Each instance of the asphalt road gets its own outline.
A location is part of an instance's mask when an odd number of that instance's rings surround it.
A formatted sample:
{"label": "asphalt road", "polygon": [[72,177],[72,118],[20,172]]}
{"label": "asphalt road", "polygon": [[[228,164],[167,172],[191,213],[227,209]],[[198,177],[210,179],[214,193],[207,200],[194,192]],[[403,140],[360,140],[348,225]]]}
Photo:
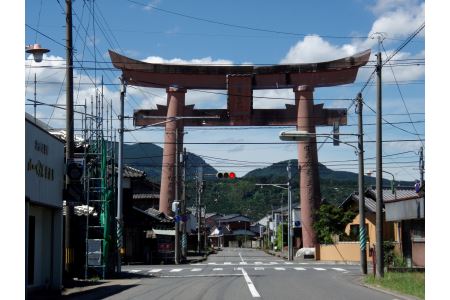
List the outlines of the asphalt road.
{"label": "asphalt road", "polygon": [[384,293],[367,288],[359,284],[360,273],[358,265],[328,264],[312,261],[300,262],[301,261],[289,262],[267,254],[260,250],[240,248],[226,248],[217,254],[212,255],[204,262],[188,265],[158,265],[122,266],[123,271],[136,278],[135,284],[103,299],[175,299],[190,300],[207,299],[228,300],[263,299],[286,300],[292,299],[301,300],[325,300],[332,299],[347,300],[378,299],[385,300],[401,299]]}

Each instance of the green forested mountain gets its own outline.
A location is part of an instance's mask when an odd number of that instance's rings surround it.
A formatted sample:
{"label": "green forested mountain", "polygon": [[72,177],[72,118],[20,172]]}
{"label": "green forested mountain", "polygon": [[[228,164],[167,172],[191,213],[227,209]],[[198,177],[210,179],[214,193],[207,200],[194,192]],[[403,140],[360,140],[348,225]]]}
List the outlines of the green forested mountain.
{"label": "green forested mountain", "polygon": [[[159,182],[161,174],[163,151],[161,147],[151,143],[144,144],[124,144],[124,164],[141,170],[146,172],[148,178],[153,181]],[[198,166],[203,166],[204,172],[207,173],[215,174],[217,171],[203,160],[202,158],[192,153],[188,153],[187,168],[187,176],[190,177],[196,173]],[[116,150],[118,146],[116,143]]]}
{"label": "green forested mountain", "polygon": [[[206,186],[201,196],[201,202],[206,206],[207,212],[216,212],[225,214],[234,213],[246,214],[256,220],[262,217],[273,208],[287,205],[287,191],[276,187],[259,187],[254,185],[258,183],[287,183],[287,169],[288,161],[281,161],[264,168],[253,170],[241,178],[232,179],[218,179],[213,176],[205,176]],[[321,188],[321,195],[327,202],[336,204],[340,203],[351,193],[358,190],[358,173],[332,170],[319,163],[319,169]],[[150,144],[140,144],[124,145],[124,156],[125,164],[137,168],[146,172],[148,179],[159,183],[162,163],[162,147]],[[195,176],[198,166],[203,166],[204,174],[214,174],[218,172],[200,157],[189,152],[187,164],[187,182],[186,189],[188,205],[193,205],[197,199]],[[299,204],[299,178],[297,166],[297,160],[291,160],[293,205]],[[365,186],[375,185],[375,178],[365,176]],[[413,182],[400,182],[401,185],[413,185]],[[390,182],[384,179],[383,186],[389,186]]]}

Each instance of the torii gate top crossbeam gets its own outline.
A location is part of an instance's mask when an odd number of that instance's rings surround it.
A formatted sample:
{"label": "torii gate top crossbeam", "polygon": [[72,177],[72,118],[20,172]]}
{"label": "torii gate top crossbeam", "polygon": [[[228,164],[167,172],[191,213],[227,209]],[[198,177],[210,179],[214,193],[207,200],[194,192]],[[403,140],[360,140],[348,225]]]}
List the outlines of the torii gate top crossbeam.
{"label": "torii gate top crossbeam", "polygon": [[228,86],[228,75],[235,75],[251,76],[252,82],[252,89],[268,89],[291,88],[304,85],[315,87],[325,87],[351,83],[355,80],[359,67],[364,66],[370,57],[370,50],[340,59],[326,62],[264,66],[217,66],[160,64],[148,63],[132,59],[109,50],[110,57],[114,67],[122,70],[124,78],[129,85],[159,88],[167,88],[174,85],[189,89],[221,89],[226,90]]}

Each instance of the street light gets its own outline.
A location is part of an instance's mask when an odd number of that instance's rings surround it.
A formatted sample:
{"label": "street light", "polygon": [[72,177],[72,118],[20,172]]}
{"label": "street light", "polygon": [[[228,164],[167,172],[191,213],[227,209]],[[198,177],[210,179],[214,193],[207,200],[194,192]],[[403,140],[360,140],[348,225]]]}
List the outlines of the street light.
{"label": "street light", "polygon": [[257,186],[272,186],[288,190],[288,260],[291,261],[293,260],[292,237],[293,237],[292,230],[292,206],[291,187],[291,183],[290,185],[291,178],[290,165],[290,161],[289,161],[287,169],[288,173],[288,183],[286,184],[254,184]]}
{"label": "street light", "polygon": [[[32,45],[28,45],[24,48],[26,48],[26,52],[32,54],[33,58],[36,63],[40,63],[41,62],[43,58],[43,54],[49,52],[50,50],[43,48],[42,48],[40,44],[34,44]],[[33,102],[34,110],[34,118],[36,123],[36,113],[37,103],[36,94],[37,96],[36,90],[36,86],[37,82],[36,77],[36,72],[34,75],[34,104]]]}
{"label": "street light", "polygon": [[26,52],[32,54],[33,56],[34,61],[38,63],[42,61],[44,52],[45,53],[47,53],[51,50],[44,48],[42,48],[40,44],[35,44],[31,45],[27,45],[26,48]]}
{"label": "street light", "polygon": [[[386,173],[391,175],[392,176],[391,187],[392,194],[394,194],[394,198],[396,199],[396,195],[395,182],[395,178],[393,173],[383,170],[381,171],[384,173]],[[372,170],[366,173],[368,174],[366,175],[371,176],[373,172],[374,174],[376,171],[377,170]]]}
{"label": "street light", "polygon": [[330,136],[332,134],[322,134],[310,133],[306,131],[284,131],[279,134],[279,138],[284,141],[305,141],[312,137],[324,136],[335,141],[341,142],[355,149],[359,159],[358,189],[359,199],[359,210],[360,222],[359,226],[360,250],[360,264],[362,273],[367,275],[367,258],[366,253],[367,235],[365,225],[365,207],[364,190],[364,163],[363,152],[364,154],[363,145],[362,118],[362,99],[359,93],[357,99],[357,104],[359,119],[358,121],[359,125],[359,130],[358,134],[338,134],[341,135],[347,135],[358,136],[358,147]]}

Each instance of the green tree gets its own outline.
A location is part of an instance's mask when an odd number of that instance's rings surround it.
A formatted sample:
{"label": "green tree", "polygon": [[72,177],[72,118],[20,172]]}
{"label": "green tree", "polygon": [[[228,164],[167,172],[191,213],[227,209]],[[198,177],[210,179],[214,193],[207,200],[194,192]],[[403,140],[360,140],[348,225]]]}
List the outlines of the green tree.
{"label": "green tree", "polygon": [[319,243],[326,244],[333,244],[332,235],[343,235],[346,225],[354,219],[357,214],[356,212],[351,210],[347,211],[343,210],[343,209],[331,204],[322,204],[316,212],[315,217],[314,229],[316,232]]}

